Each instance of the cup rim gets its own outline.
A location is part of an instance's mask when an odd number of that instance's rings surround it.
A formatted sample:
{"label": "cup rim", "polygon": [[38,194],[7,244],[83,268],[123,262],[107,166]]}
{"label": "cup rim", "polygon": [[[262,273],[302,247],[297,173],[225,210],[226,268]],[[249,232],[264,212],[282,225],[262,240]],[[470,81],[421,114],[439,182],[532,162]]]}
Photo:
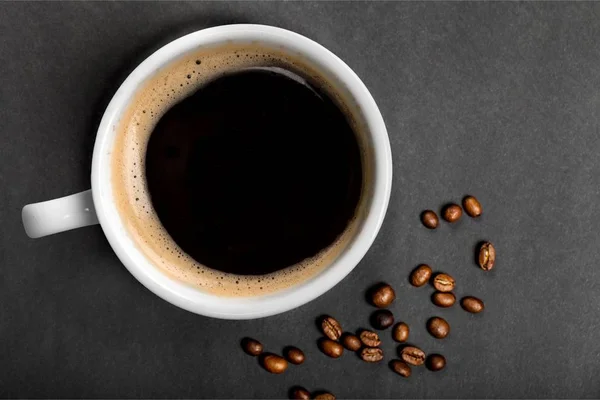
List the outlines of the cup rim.
{"label": "cup rim", "polygon": [[[275,315],[303,305],[322,295],[342,280],[355,268],[371,246],[382,224],[388,205],[391,192],[392,174],[391,147],[383,118],[372,96],[362,81],[347,64],[326,48],[311,39],[291,31],[271,26],[250,24],[235,24],[214,27],[196,31],[176,39],[157,50],[136,67],[121,85],[107,107],[99,126],[93,153],[91,178],[93,199],[100,224],[111,246],[120,260],[135,278],[155,294],[174,305],[198,314],[223,319],[251,319]],[[180,56],[201,46],[234,40],[248,40],[248,38],[267,39],[291,48],[328,67],[347,88],[364,115],[374,156],[374,174],[373,191],[365,218],[354,239],[330,265],[316,275],[303,282],[273,294],[251,297],[221,297],[207,293],[171,278],[154,266],[139,250],[128,234],[115,207],[112,195],[111,174],[111,152],[117,126],[124,110],[139,87],[160,68]]]}

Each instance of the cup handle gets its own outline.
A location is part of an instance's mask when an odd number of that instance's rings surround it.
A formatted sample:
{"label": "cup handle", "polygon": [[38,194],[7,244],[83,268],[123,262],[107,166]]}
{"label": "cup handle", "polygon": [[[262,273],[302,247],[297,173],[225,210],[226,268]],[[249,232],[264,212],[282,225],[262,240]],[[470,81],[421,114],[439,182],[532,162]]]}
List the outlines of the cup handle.
{"label": "cup handle", "polygon": [[26,205],[22,210],[22,220],[27,235],[31,238],[37,238],[81,227],[97,224],[99,223],[95,210],[91,190],[87,190],[79,193],[43,202]]}

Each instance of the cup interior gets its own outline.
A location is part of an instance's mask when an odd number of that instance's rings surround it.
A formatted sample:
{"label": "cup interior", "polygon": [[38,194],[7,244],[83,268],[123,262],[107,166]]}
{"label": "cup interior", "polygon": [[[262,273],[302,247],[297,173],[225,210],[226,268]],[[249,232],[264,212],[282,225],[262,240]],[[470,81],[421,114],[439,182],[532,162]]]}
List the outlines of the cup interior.
{"label": "cup interior", "polygon": [[[177,306],[202,315],[230,319],[244,319],[262,317],[286,311],[299,306],[319,296],[343,279],[360,261],[372,243],[382,223],[389,200],[392,170],[390,145],[383,119],[372,97],[362,82],[344,62],[320,45],[300,35],[279,28],[257,25],[227,25],[195,32],[171,42],[154,53],[137,67],[120,87],[107,108],[98,130],[92,164],[92,188],[95,206],[102,227],[110,243],[120,260],[138,280],[157,295]],[[145,257],[127,231],[116,207],[111,178],[111,156],[119,122],[137,90],[160,69],[188,53],[203,47],[217,46],[229,43],[257,43],[293,54],[313,71],[319,79],[323,79],[329,84],[349,111],[349,115],[356,127],[357,138],[363,154],[363,194],[359,209],[360,220],[356,232],[336,258],[322,271],[301,283],[272,294],[249,297],[230,297],[216,296],[168,276]]]}

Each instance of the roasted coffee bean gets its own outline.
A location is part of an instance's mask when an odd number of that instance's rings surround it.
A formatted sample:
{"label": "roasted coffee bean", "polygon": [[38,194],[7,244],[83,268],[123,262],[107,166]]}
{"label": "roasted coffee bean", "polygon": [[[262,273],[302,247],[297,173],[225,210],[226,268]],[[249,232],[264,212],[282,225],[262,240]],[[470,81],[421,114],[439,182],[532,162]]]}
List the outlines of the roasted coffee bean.
{"label": "roasted coffee bean", "polygon": [[291,363],[297,365],[302,364],[305,360],[305,356],[303,352],[303,351],[298,348],[294,347],[290,347],[285,350],[285,354],[284,355],[287,360]]}
{"label": "roasted coffee bean", "polygon": [[444,273],[440,273],[434,277],[433,284],[436,289],[441,292],[450,292],[454,290],[455,286],[455,280],[449,275]]}
{"label": "roasted coffee bean", "polygon": [[360,354],[360,356],[363,361],[370,362],[372,363],[381,361],[383,358],[383,351],[379,348],[363,348]]}
{"label": "roasted coffee bean", "polygon": [[450,307],[455,304],[456,299],[455,295],[451,292],[446,292],[446,293],[437,291],[439,292],[435,292],[432,296],[432,301],[436,306],[445,308]]}
{"label": "roasted coffee bean", "polygon": [[416,287],[420,287],[426,284],[429,280],[432,274],[432,270],[429,266],[425,264],[421,264],[411,273],[410,277],[410,281],[412,285]]}
{"label": "roasted coffee bean", "polygon": [[371,316],[371,323],[375,329],[382,330],[386,329],[393,325],[394,321],[394,317],[392,312],[388,310],[376,310]]}
{"label": "roasted coffee bean", "polygon": [[426,364],[427,368],[431,370],[432,371],[438,371],[442,370],[445,366],[446,364],[446,360],[444,356],[439,354],[432,354],[427,357]]}
{"label": "roasted coffee bean", "polygon": [[484,305],[483,301],[475,297],[469,296],[465,297],[461,300],[461,302],[462,308],[467,311],[471,313],[478,313],[484,310]]}
{"label": "roasted coffee bean", "polygon": [[242,341],[242,347],[244,351],[248,354],[253,356],[257,356],[261,354],[263,351],[263,345],[258,341],[254,339],[250,338],[244,338]]}
{"label": "roasted coffee bean", "polygon": [[371,303],[379,308],[384,308],[389,306],[395,299],[395,294],[394,290],[390,285],[386,284],[379,284],[371,290]]}
{"label": "roasted coffee bean", "polygon": [[428,320],[427,325],[427,329],[432,336],[439,339],[445,338],[450,332],[450,326],[447,321],[440,317],[433,317]]}
{"label": "roasted coffee bean", "polygon": [[456,204],[450,204],[444,208],[442,216],[448,222],[452,223],[457,221],[461,218],[462,214],[462,210],[460,206]]}
{"label": "roasted coffee bean", "polygon": [[338,321],[333,318],[329,316],[327,316],[322,319],[321,326],[323,332],[329,339],[338,341],[342,334],[342,330],[341,326]]}
{"label": "roasted coffee bean", "polygon": [[290,398],[293,400],[310,400],[311,396],[309,391],[302,387],[295,387],[291,392]]}
{"label": "roasted coffee bean", "polygon": [[288,366],[288,362],[284,358],[274,354],[266,354],[262,359],[262,364],[265,369],[269,372],[275,374],[281,374],[286,370]]}
{"label": "roasted coffee bean", "polygon": [[319,346],[323,353],[330,357],[335,358],[340,357],[343,353],[343,346],[339,343],[330,339],[322,338],[319,343]]}
{"label": "roasted coffee bean", "polygon": [[401,322],[401,323],[396,324],[393,329],[392,334],[393,339],[398,342],[406,342],[408,339],[410,331],[409,326],[405,323]]}
{"label": "roasted coffee bean", "polygon": [[480,267],[484,270],[487,271],[491,270],[494,266],[496,257],[496,252],[494,246],[489,242],[484,242],[480,247],[479,252],[478,259]]}
{"label": "roasted coffee bean", "polygon": [[474,218],[479,217],[482,213],[482,209],[481,205],[477,199],[473,196],[466,196],[463,200],[463,207],[465,211],[469,216]]}
{"label": "roasted coffee bean", "polygon": [[343,346],[347,349],[351,351],[357,351],[362,347],[362,343],[361,341],[357,336],[350,334],[347,333],[342,336],[341,342]]}
{"label": "roasted coffee bean", "polygon": [[422,365],[425,361],[426,356],[424,352],[420,348],[412,346],[408,346],[403,348],[400,352],[400,356],[402,360],[411,365],[418,366]]}
{"label": "roasted coffee bean", "polygon": [[390,366],[392,370],[403,377],[410,377],[411,373],[411,369],[409,365],[403,361],[399,360],[393,360],[390,362]]}
{"label": "roasted coffee bean", "polygon": [[381,342],[377,333],[371,331],[365,330],[360,333],[360,339],[365,346],[370,347],[378,347],[381,343]]}
{"label": "roasted coffee bean", "polygon": [[316,394],[314,398],[316,400],[336,400],[336,397],[332,394],[328,392],[320,392]]}
{"label": "roasted coffee bean", "polygon": [[437,215],[434,211],[430,210],[425,210],[421,215],[421,220],[424,226],[430,229],[436,229],[439,223],[439,219]]}

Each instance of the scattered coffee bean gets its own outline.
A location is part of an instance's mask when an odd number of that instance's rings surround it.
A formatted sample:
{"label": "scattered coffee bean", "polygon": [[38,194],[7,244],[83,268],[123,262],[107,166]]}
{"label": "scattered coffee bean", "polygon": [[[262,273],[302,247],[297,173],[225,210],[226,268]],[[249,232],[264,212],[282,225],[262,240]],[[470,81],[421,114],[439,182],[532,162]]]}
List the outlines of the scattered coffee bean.
{"label": "scattered coffee bean", "polygon": [[450,327],[447,321],[440,317],[433,317],[428,320],[427,325],[427,329],[432,336],[439,339],[445,338],[450,332]]}
{"label": "scattered coffee bean", "polygon": [[379,348],[363,348],[360,354],[360,356],[363,361],[370,362],[372,363],[381,361],[383,358],[383,351]]}
{"label": "scattered coffee bean", "polygon": [[331,317],[327,316],[322,319],[321,327],[323,332],[329,339],[338,341],[342,334],[342,330],[341,326],[338,321]]}
{"label": "scattered coffee bean", "polygon": [[445,366],[446,364],[446,360],[444,356],[439,354],[432,354],[427,357],[426,364],[427,368],[431,370],[432,371],[438,371],[442,370]]}
{"label": "scattered coffee bean", "polygon": [[432,301],[436,306],[445,308],[453,306],[455,303],[456,299],[455,295],[451,292],[445,292],[447,293],[436,291],[432,296]]}
{"label": "scattered coffee bean", "polygon": [[357,351],[362,347],[362,343],[360,339],[356,336],[351,334],[344,334],[342,337],[341,342],[343,346],[347,349],[351,351]]}
{"label": "scattered coffee bean", "polygon": [[408,339],[410,330],[408,325],[402,322],[395,325],[392,332],[392,336],[395,341],[402,343],[402,342],[406,342]]}
{"label": "scattered coffee bean", "polygon": [[402,360],[411,365],[418,366],[422,365],[425,361],[426,356],[424,352],[420,348],[412,346],[408,346],[403,348],[400,352],[400,356]]}
{"label": "scattered coffee bean", "polygon": [[484,242],[481,246],[479,250],[479,254],[478,259],[480,267],[484,270],[487,271],[491,270],[494,266],[496,256],[496,252],[494,246],[489,242]]}
{"label": "scattered coffee bean", "polygon": [[328,392],[319,392],[321,393],[317,393],[314,398],[316,400],[336,400],[336,397],[332,394]]}
{"label": "scattered coffee bean", "polygon": [[390,285],[386,284],[380,284],[371,290],[371,300],[372,304],[379,308],[384,308],[389,306],[395,299],[395,294],[394,290]]}
{"label": "scattered coffee bean", "polygon": [[302,364],[305,360],[305,356],[303,352],[303,351],[298,348],[294,347],[290,347],[286,349],[285,354],[284,354],[286,359],[291,363],[297,365]]}
{"label": "scattered coffee bean", "polygon": [[434,211],[430,210],[425,210],[421,215],[421,220],[424,226],[430,229],[436,229],[439,223],[439,220],[437,215]]}
{"label": "scattered coffee bean", "polygon": [[462,210],[460,206],[456,204],[450,204],[444,208],[442,216],[448,222],[453,223],[457,221],[461,218],[462,214]]}
{"label": "scattered coffee bean", "polygon": [[392,370],[403,377],[410,377],[411,373],[411,369],[409,365],[403,361],[399,360],[393,360],[390,362],[390,366]]}
{"label": "scattered coffee bean", "polygon": [[461,302],[462,308],[467,311],[471,313],[478,313],[484,310],[484,305],[483,301],[475,297],[469,296],[465,297],[461,300]]}
{"label": "scattered coffee bean", "polygon": [[410,277],[410,281],[412,285],[416,287],[420,287],[426,284],[429,280],[432,274],[432,270],[429,266],[425,264],[421,264],[411,273]]}
{"label": "scattered coffee bean", "polygon": [[474,218],[479,217],[482,213],[482,208],[480,202],[473,196],[466,196],[463,200],[463,207],[465,211],[469,216]]}
{"label": "scattered coffee bean", "polygon": [[288,366],[288,362],[284,358],[274,354],[266,354],[262,360],[262,364],[265,369],[269,372],[275,374],[281,374],[286,370]]}
{"label": "scattered coffee bean", "polygon": [[394,321],[394,317],[392,312],[386,309],[382,310],[378,310],[374,312],[371,316],[371,323],[375,329],[382,330],[386,329],[393,325]]}
{"label": "scattered coffee bean", "polygon": [[335,358],[340,357],[343,353],[343,346],[339,343],[330,339],[322,338],[319,343],[319,346],[323,353],[330,357]]}
{"label": "scattered coffee bean", "polygon": [[381,342],[377,333],[371,331],[365,330],[360,333],[360,339],[365,346],[370,347],[378,347],[381,343]]}
{"label": "scattered coffee bean", "polygon": [[244,338],[242,341],[242,346],[244,351],[248,354],[252,356],[256,356],[260,355],[263,351],[263,345],[258,341],[254,339],[250,338]]}
{"label": "scattered coffee bean", "polygon": [[293,400],[310,400],[311,396],[309,391],[302,387],[294,387],[296,388],[292,389],[290,398]]}
{"label": "scattered coffee bean", "polygon": [[441,292],[450,292],[454,290],[455,286],[455,280],[450,275],[443,273],[435,275],[434,279],[433,284],[436,289]]}

